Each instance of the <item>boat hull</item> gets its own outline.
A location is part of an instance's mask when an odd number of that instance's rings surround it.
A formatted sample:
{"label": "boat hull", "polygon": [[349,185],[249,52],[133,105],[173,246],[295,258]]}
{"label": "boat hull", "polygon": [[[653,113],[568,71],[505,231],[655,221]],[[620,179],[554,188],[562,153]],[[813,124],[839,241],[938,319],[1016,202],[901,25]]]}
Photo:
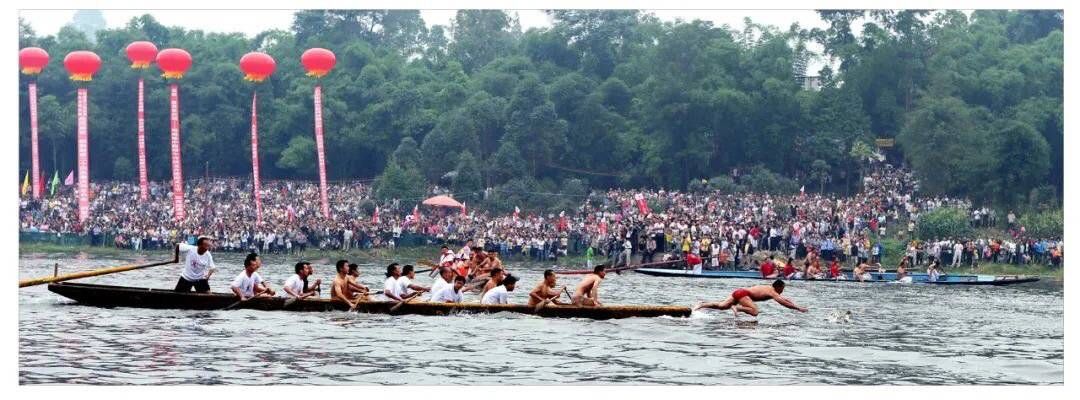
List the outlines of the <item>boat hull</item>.
{"label": "boat hull", "polygon": [[[912,280],[904,282],[898,281],[895,272],[888,272],[884,273],[872,272],[871,279],[860,281],[866,283],[892,283],[897,284],[908,283],[946,285],[991,285],[995,286],[1028,283],[1038,281],[1039,277],[1006,275],[1002,276],[988,275],[941,275],[937,281],[930,281],[928,275],[924,273],[913,273],[908,275]],[[744,279],[765,280],[759,271],[705,271],[699,274],[695,274],[691,271],[672,269],[643,269],[635,270],[643,274],[654,276],[698,278],[729,279]],[[861,282],[853,278],[852,273],[844,272],[845,279],[797,279],[800,281],[817,282]]]}
{"label": "boat hull", "polygon": [[[350,308],[345,303],[324,299],[310,299],[291,301],[281,297],[258,297],[240,303],[233,294],[180,292],[171,290],[73,283],[57,283],[48,285],[48,290],[85,305],[104,307],[116,307],[205,310],[248,309],[267,311],[325,312],[330,311],[346,311]],[[448,303],[410,302],[403,304],[395,310],[390,310],[398,303],[387,301],[368,301],[360,304],[356,311],[365,313],[388,314],[445,315],[461,313],[486,313],[509,312],[537,315],[541,317],[568,318],[613,319],[636,317],[657,317],[661,316],[688,317],[691,313],[690,308],[681,306],[648,306],[626,305],[589,307],[548,305],[538,311],[533,306],[512,304],[500,305],[484,305],[473,303],[452,304]]]}

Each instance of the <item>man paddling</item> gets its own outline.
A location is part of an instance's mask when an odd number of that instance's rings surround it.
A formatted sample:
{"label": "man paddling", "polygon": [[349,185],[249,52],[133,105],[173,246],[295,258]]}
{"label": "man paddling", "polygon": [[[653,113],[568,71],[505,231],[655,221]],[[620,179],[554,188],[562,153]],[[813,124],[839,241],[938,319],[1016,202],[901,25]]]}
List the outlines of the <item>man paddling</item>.
{"label": "man paddling", "polygon": [[360,272],[358,264],[350,263],[348,266],[348,278],[349,282],[348,287],[348,295],[352,298],[360,298],[366,296],[370,293],[370,289],[366,286],[359,283]]}
{"label": "man paddling", "polygon": [[502,284],[486,292],[482,298],[481,304],[509,304],[509,292],[512,292],[515,288],[517,278],[513,276],[509,276],[502,280]]}
{"label": "man paddling", "polygon": [[261,265],[261,261],[256,253],[251,253],[245,258],[244,265],[244,269],[232,282],[230,287],[234,294],[242,300],[246,300],[256,296],[260,297],[273,296],[274,292],[266,283],[257,272]]}
{"label": "man paddling", "polygon": [[544,279],[529,294],[528,306],[535,306],[541,302],[548,301],[558,305],[563,304],[556,299],[561,296],[562,292],[563,291],[555,289],[557,281],[557,277],[553,270],[549,269],[544,271]]}
{"label": "man paddling", "polygon": [[763,278],[772,279],[779,277],[779,274],[774,263],[774,256],[771,256],[763,262],[760,267],[760,270]]}
{"label": "man paddling", "polygon": [[413,265],[408,264],[403,267],[401,276],[397,280],[401,297],[408,298],[420,295],[421,293],[430,291],[429,288],[412,283],[415,278],[415,270]]}
{"label": "man paddling", "polygon": [[177,243],[178,252],[185,253],[184,269],[180,277],[174,290],[180,292],[188,292],[193,289],[199,293],[205,293],[210,292],[208,280],[212,273],[216,270],[212,255],[210,251],[213,245],[213,240],[205,236],[199,238],[196,246],[192,246],[186,243]]}
{"label": "man paddling", "polygon": [[283,291],[286,296],[301,300],[313,296],[317,297],[321,280],[316,278],[315,284],[309,289],[307,282],[308,277],[314,273],[310,263],[302,261],[295,264],[294,268],[295,274],[286,280],[283,287]]}
{"label": "man paddling", "polygon": [[442,286],[438,291],[434,291],[430,301],[434,303],[461,303],[463,299],[462,290],[466,282],[465,276],[457,276],[453,278],[454,283]]}
{"label": "man paddling", "polygon": [[754,301],[767,301],[771,299],[788,308],[802,312],[807,312],[806,308],[798,306],[788,299],[781,295],[785,286],[783,280],[777,279],[770,285],[757,285],[746,288],[738,288],[724,302],[702,303],[694,307],[694,310],[705,308],[712,308],[722,310],[732,309],[735,314],[740,311],[753,316],[757,316],[759,311]]}
{"label": "man paddling", "polygon": [[571,299],[572,305],[585,306],[603,306],[598,298],[598,290],[600,285],[606,274],[604,269],[604,265],[599,265],[594,268],[593,273],[585,276],[578,285]]}
{"label": "man paddling", "polygon": [[349,285],[350,283],[350,278],[348,274],[348,267],[346,262],[338,262],[336,265],[336,270],[337,274],[333,280],[331,292],[331,300],[340,301],[346,303],[350,309],[354,307],[359,300],[350,295]]}
{"label": "man paddling", "polygon": [[478,295],[479,297],[483,298],[486,293],[490,290],[500,285],[505,278],[505,275],[502,269],[493,269],[490,273],[490,278],[484,285]]}

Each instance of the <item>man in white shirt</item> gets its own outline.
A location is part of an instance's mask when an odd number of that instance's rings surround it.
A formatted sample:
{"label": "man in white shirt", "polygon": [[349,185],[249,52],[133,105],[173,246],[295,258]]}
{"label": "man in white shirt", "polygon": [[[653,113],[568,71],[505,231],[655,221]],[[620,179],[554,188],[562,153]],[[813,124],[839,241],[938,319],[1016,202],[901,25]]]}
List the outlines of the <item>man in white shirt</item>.
{"label": "man in white shirt", "polygon": [[509,293],[514,290],[517,278],[513,276],[509,276],[503,280],[501,285],[485,293],[481,301],[481,304],[509,304]]}
{"label": "man in white shirt", "polygon": [[463,299],[461,291],[467,281],[464,276],[455,276],[453,285],[449,284],[441,287],[438,291],[434,291],[430,301],[436,303],[461,303]]}
{"label": "man in white shirt", "polygon": [[314,273],[310,263],[301,261],[295,264],[294,268],[295,274],[286,280],[283,287],[283,292],[286,296],[295,298],[300,300],[317,295],[322,280],[316,279],[315,284],[309,289],[307,283],[307,278]]}
{"label": "man in white shirt", "polygon": [[432,299],[434,299],[434,295],[444,288],[452,285],[454,274],[450,267],[442,266],[444,267],[439,267],[439,275],[435,279],[430,289],[430,293],[432,294]]}
{"label": "man in white shirt", "polygon": [[386,276],[387,278],[384,283],[384,290],[383,294],[388,300],[399,301],[399,302],[405,300],[401,297],[400,288],[397,281],[400,276],[400,271],[398,268],[398,263],[391,263],[387,268]]}
{"label": "man in white shirt", "polygon": [[177,243],[177,252],[185,254],[184,265],[183,271],[174,290],[180,292],[189,292],[193,287],[197,293],[205,293],[210,292],[208,280],[212,273],[216,270],[212,255],[210,251],[213,245],[212,239],[205,237],[200,237],[197,242],[197,246],[192,246],[185,243]]}
{"label": "man in white shirt", "polygon": [[250,253],[246,258],[244,262],[245,269],[231,282],[230,287],[234,294],[242,300],[246,300],[257,296],[262,297],[269,296],[273,296],[274,292],[266,283],[256,271],[261,267],[261,261],[256,253]]}
{"label": "man in white shirt", "polygon": [[408,298],[420,295],[421,293],[429,291],[430,289],[413,283],[413,279],[415,279],[415,271],[413,265],[405,265],[402,270],[402,275],[396,280],[399,287],[399,296],[403,298]]}

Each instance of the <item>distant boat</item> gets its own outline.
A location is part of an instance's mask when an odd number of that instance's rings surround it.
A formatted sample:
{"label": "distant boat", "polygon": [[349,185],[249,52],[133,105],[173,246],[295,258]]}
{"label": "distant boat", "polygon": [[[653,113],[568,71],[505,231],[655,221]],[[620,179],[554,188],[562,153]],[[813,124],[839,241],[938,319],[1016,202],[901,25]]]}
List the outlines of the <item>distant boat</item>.
{"label": "distant boat", "polygon": [[[928,273],[909,273],[910,281],[898,281],[895,272],[870,272],[871,279],[861,282],[866,283],[905,283],[951,285],[992,285],[996,286],[1027,283],[1039,281],[1039,277],[1022,275],[984,275],[962,274],[943,274],[939,276],[937,281],[930,281]],[[640,268],[635,271],[644,274],[654,276],[695,278],[744,279],[765,280],[759,271],[705,271],[696,275],[692,271],[676,269]],[[846,279],[798,279],[799,281],[818,282],[838,282],[859,283],[860,281],[853,279],[852,272],[843,272]]]}

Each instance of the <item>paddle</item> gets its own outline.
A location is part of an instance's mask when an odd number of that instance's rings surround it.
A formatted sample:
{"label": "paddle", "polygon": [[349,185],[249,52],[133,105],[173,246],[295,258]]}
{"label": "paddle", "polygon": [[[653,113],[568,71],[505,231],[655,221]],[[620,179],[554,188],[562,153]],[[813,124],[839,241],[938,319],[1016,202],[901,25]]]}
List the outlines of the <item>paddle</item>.
{"label": "paddle", "polygon": [[389,313],[393,313],[403,305],[406,303],[410,302],[420,297],[421,297],[419,293],[418,294],[403,301],[401,301],[396,304],[390,308]]}
{"label": "paddle", "polygon": [[179,250],[177,246],[172,260],[140,265],[131,265],[112,267],[63,275],[37,278],[20,281],[19,286],[20,288],[50,283],[60,282],[70,280],[109,274],[140,269],[176,263],[179,263]]}

